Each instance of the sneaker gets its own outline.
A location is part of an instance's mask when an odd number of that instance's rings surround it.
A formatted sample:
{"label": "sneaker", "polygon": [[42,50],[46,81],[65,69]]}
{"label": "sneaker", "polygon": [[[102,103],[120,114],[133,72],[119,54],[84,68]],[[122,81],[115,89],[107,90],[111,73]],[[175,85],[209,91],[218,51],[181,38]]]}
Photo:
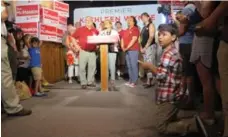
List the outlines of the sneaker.
{"label": "sneaker", "polygon": [[71,79],[67,82],[70,84],[72,84],[73,83]]}
{"label": "sneaker", "polygon": [[83,89],[87,89],[87,86],[86,85],[82,85],[81,88]]}
{"label": "sneaker", "polygon": [[9,116],[27,116],[32,114],[32,111],[28,109],[24,109],[24,107],[22,110],[16,113],[10,114],[7,115]]}
{"label": "sneaker", "polygon": [[96,87],[96,85],[94,84],[89,84],[86,86],[91,87]]}
{"label": "sneaker", "polygon": [[43,97],[48,95],[42,92],[37,92],[32,96],[39,97]]}
{"label": "sneaker", "polygon": [[136,87],[136,84],[133,83],[129,85],[129,87],[134,88]]}
{"label": "sneaker", "polygon": [[34,95],[35,93],[35,92],[31,87],[30,90],[31,95]]}
{"label": "sneaker", "polygon": [[41,88],[41,92],[50,92],[50,90],[45,88]]}
{"label": "sneaker", "polygon": [[129,82],[125,83],[126,86],[130,86],[131,84],[132,83]]}

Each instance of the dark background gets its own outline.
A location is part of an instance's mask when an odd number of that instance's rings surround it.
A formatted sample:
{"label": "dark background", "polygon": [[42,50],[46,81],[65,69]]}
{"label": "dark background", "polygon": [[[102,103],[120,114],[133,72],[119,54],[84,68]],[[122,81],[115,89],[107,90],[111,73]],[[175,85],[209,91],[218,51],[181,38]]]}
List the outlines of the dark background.
{"label": "dark background", "polygon": [[69,4],[69,8],[70,12],[69,15],[70,15],[68,19],[68,24],[73,24],[73,15],[74,9],[78,8],[82,8],[97,7],[105,7],[118,6],[135,5],[153,4],[155,4],[157,3],[157,1],[116,1],[112,0],[114,1],[64,1]]}

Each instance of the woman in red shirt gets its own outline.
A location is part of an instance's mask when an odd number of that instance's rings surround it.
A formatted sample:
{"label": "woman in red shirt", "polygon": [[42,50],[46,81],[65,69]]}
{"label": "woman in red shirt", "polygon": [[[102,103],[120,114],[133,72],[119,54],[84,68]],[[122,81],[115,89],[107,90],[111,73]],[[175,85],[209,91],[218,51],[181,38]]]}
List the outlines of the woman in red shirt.
{"label": "woman in red shirt", "polygon": [[129,82],[126,83],[125,85],[126,85],[133,88],[137,85],[136,84],[138,77],[138,59],[140,47],[138,39],[140,34],[139,29],[137,25],[137,22],[134,16],[131,16],[127,18],[128,28],[124,33],[121,40],[121,46],[122,50],[126,53],[126,59],[128,70],[129,78]]}

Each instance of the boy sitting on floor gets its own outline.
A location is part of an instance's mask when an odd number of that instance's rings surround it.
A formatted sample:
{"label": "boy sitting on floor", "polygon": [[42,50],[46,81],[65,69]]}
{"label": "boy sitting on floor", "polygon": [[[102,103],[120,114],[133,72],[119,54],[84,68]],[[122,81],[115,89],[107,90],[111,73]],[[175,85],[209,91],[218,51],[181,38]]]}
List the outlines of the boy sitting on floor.
{"label": "boy sitting on floor", "polygon": [[159,66],[157,68],[155,65],[148,63],[139,61],[139,62],[143,68],[151,70],[155,74],[157,79],[158,85],[156,92],[156,105],[157,103],[155,115],[156,122],[155,122],[158,132],[167,135],[173,134],[184,135],[188,133],[197,131],[196,121],[194,118],[177,120],[177,115],[179,110],[178,105],[183,98],[186,94],[181,90],[182,84],[181,86],[182,68],[182,60],[178,50],[174,45],[177,38],[178,32],[177,28],[172,24],[161,24],[158,28],[158,37],[160,46],[163,48],[163,52]]}

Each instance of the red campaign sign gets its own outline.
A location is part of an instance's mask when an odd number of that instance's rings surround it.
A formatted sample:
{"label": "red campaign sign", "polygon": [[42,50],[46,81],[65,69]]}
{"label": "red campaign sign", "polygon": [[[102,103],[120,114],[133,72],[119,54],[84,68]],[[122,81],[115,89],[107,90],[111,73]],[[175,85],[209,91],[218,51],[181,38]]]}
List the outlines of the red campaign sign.
{"label": "red campaign sign", "polygon": [[180,0],[159,0],[158,3],[161,4],[166,5],[170,5],[173,7],[171,8],[175,10],[179,10],[183,8],[184,8],[185,4],[185,2]]}
{"label": "red campaign sign", "polygon": [[59,19],[58,14],[59,13],[55,11],[50,9],[45,8],[41,8],[40,12],[41,16],[41,23],[48,25],[55,26],[59,25],[58,24]]}
{"label": "red campaign sign", "polygon": [[64,30],[57,28],[57,42],[60,42],[61,44],[62,40],[64,34]]}
{"label": "red campaign sign", "polygon": [[67,17],[61,16],[59,16],[59,23],[58,28],[60,28],[64,30],[68,29],[67,28]]}
{"label": "red campaign sign", "polygon": [[54,4],[54,10],[55,10],[59,12],[59,15],[67,17],[69,17],[69,4],[67,4],[63,2],[61,2],[55,1]]}
{"label": "red campaign sign", "polygon": [[16,8],[16,21],[17,23],[26,22],[38,22],[39,20],[40,6],[37,4],[31,4],[27,5],[17,5]]}
{"label": "red campaign sign", "polygon": [[51,26],[43,24],[40,24],[40,37],[39,35],[40,40],[48,41],[52,41],[56,42],[57,36],[56,31],[57,33],[56,27]]}
{"label": "red campaign sign", "polygon": [[38,26],[38,22],[32,22],[30,23],[17,23],[16,25],[21,28],[24,33],[26,34],[30,34],[34,36],[38,37],[38,29],[39,31]]}

